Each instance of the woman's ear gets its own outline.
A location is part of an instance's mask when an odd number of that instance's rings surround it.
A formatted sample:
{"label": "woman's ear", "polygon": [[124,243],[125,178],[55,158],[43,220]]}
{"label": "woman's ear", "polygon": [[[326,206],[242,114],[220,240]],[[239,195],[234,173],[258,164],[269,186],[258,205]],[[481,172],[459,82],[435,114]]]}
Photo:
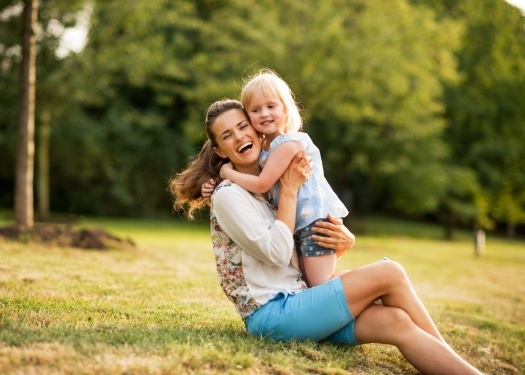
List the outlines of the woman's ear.
{"label": "woman's ear", "polygon": [[217,148],[215,147],[213,147],[213,151],[220,157],[223,159],[225,159],[228,157]]}

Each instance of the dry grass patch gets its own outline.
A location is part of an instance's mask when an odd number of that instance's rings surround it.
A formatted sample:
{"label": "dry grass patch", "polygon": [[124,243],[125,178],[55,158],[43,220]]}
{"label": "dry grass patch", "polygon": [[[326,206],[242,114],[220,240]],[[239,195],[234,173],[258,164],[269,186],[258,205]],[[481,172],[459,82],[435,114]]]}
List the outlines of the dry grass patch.
{"label": "dry grass patch", "polygon": [[[133,238],[137,245],[135,250],[84,251],[77,248],[0,240],[0,374],[235,374],[417,374],[394,347],[382,345],[367,345],[354,348],[323,343],[303,342],[280,343],[248,336],[232,305],[219,288],[207,225],[190,224],[173,221],[123,220],[91,220],[80,223],[86,227],[101,227],[123,238]],[[387,256],[402,263],[444,336],[461,355],[488,374],[519,374],[524,367],[525,315],[525,251],[522,243],[489,238],[486,253],[480,258],[474,258],[472,245],[467,238],[448,243],[435,238],[369,232],[367,236],[357,233],[358,245],[339,262],[339,268],[353,268]]]}

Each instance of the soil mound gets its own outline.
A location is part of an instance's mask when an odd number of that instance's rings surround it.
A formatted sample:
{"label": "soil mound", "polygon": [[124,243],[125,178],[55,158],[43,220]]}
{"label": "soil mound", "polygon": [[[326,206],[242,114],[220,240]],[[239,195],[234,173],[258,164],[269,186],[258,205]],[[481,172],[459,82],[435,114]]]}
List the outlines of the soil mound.
{"label": "soil mound", "polygon": [[31,243],[40,243],[63,247],[74,247],[84,249],[94,249],[98,250],[113,249],[131,249],[136,248],[135,243],[129,239],[122,239],[109,233],[105,229],[93,228],[88,229],[84,228],[76,229],[69,225],[45,224],[39,224],[28,230],[20,230],[13,226],[0,228],[0,237],[10,240]]}

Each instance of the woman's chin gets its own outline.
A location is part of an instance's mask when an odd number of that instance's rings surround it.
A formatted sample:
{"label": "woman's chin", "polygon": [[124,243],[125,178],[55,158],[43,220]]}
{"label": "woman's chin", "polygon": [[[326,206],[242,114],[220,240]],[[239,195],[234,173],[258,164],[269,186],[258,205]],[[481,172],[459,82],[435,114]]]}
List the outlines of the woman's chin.
{"label": "woman's chin", "polygon": [[237,156],[236,160],[231,160],[233,165],[234,165],[236,170],[241,171],[245,173],[254,173],[255,170],[259,170],[259,165],[258,161],[259,157],[258,153],[252,153],[248,152],[250,153],[236,155]]}

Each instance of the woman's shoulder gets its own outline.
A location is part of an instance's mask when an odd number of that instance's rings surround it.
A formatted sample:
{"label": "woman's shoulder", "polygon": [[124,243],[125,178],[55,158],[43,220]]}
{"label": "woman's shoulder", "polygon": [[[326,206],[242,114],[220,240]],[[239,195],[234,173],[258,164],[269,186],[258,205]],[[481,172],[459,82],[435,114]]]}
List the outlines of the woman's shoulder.
{"label": "woman's shoulder", "polygon": [[215,189],[211,197],[213,203],[218,199],[226,198],[224,199],[230,199],[235,196],[239,196],[252,195],[244,189],[238,185],[226,179],[219,183]]}
{"label": "woman's shoulder", "polygon": [[244,221],[251,219],[250,212],[253,214],[253,208],[260,205],[259,201],[263,202],[268,205],[260,195],[255,195],[255,196],[238,185],[228,180],[223,180],[216,188],[211,197],[211,210],[215,215],[219,214],[223,217],[243,217]]}
{"label": "woman's shoulder", "polygon": [[226,180],[221,181],[216,187],[212,195],[212,196],[216,194],[219,191],[225,187],[229,187],[232,186],[232,182],[231,181],[226,179]]}

